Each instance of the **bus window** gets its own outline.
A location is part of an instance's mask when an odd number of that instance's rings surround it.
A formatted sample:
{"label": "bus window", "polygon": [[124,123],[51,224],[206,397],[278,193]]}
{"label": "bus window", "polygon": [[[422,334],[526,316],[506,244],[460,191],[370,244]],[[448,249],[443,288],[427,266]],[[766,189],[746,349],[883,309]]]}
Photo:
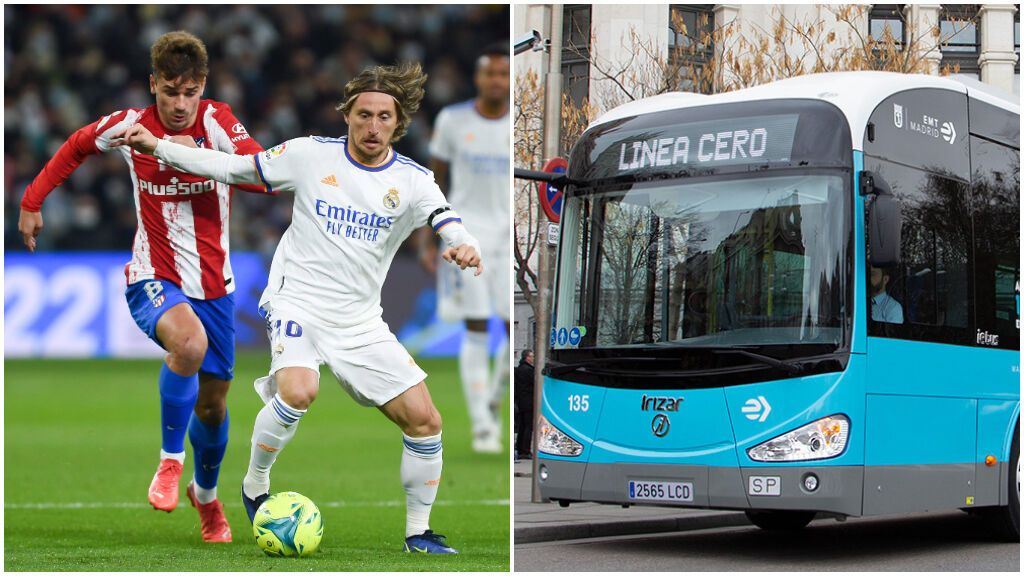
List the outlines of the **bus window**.
{"label": "bus window", "polygon": [[902,206],[903,228],[900,264],[891,269],[869,271],[868,287],[869,321],[868,335],[923,341],[956,344],[970,344],[970,285],[968,277],[971,228],[967,185],[955,179],[885,161],[868,158],[868,169],[879,172],[891,186]]}
{"label": "bus window", "polygon": [[975,343],[979,345],[1019,350],[1019,170],[1020,156],[1017,150],[977,138],[971,137],[972,165],[972,203],[974,222],[975,285],[977,299]]}

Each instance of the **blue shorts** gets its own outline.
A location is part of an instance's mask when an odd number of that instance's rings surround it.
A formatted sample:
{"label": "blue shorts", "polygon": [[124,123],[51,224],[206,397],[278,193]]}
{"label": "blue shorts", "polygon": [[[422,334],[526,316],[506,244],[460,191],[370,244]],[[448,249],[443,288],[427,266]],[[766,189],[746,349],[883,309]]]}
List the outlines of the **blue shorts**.
{"label": "blue shorts", "polygon": [[164,313],[175,305],[183,302],[189,304],[200,320],[206,332],[208,343],[208,348],[200,368],[201,372],[222,380],[232,381],[235,348],[234,309],[234,295],[230,294],[211,300],[194,299],[185,295],[178,286],[167,280],[156,279],[141,281],[128,286],[125,293],[130,312],[137,325],[152,340],[164,348],[156,334],[157,322]]}

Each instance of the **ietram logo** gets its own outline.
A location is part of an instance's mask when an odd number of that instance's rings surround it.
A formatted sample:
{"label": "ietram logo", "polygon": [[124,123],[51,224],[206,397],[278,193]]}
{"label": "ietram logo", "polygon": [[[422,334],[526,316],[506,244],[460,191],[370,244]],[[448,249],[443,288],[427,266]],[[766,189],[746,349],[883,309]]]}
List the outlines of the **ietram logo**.
{"label": "ietram logo", "polygon": [[652,421],[652,433],[657,437],[664,437],[669,432],[670,426],[670,421],[668,415],[659,413],[654,418]]}

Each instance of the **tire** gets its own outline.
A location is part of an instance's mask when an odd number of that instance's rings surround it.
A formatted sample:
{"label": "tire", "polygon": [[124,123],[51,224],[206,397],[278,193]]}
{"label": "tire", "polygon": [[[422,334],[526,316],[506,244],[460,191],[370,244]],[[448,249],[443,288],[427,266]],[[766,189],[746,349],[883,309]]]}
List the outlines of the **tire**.
{"label": "tire", "polygon": [[997,537],[1001,540],[1009,542],[1020,542],[1020,536],[1019,528],[1020,522],[1020,472],[1019,449],[1019,420],[1018,420],[1011,445],[1010,457],[1008,463],[1008,501],[1006,506],[995,508],[988,511],[987,517]]}
{"label": "tire", "polygon": [[795,531],[800,530],[807,526],[816,516],[816,512],[800,511],[778,510],[767,511],[765,510],[758,510],[756,511],[746,511],[746,515],[749,521],[763,530],[772,531]]}

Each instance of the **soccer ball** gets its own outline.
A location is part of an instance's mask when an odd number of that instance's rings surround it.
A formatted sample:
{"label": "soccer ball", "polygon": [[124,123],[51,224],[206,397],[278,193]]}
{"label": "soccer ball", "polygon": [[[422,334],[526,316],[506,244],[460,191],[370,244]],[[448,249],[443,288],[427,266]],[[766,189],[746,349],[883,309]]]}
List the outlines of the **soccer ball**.
{"label": "soccer ball", "polygon": [[258,509],[254,518],[253,529],[257,544],[267,555],[292,557],[312,555],[318,548],[323,534],[323,520],[318,508],[310,499],[296,492],[282,492],[270,496]]}

